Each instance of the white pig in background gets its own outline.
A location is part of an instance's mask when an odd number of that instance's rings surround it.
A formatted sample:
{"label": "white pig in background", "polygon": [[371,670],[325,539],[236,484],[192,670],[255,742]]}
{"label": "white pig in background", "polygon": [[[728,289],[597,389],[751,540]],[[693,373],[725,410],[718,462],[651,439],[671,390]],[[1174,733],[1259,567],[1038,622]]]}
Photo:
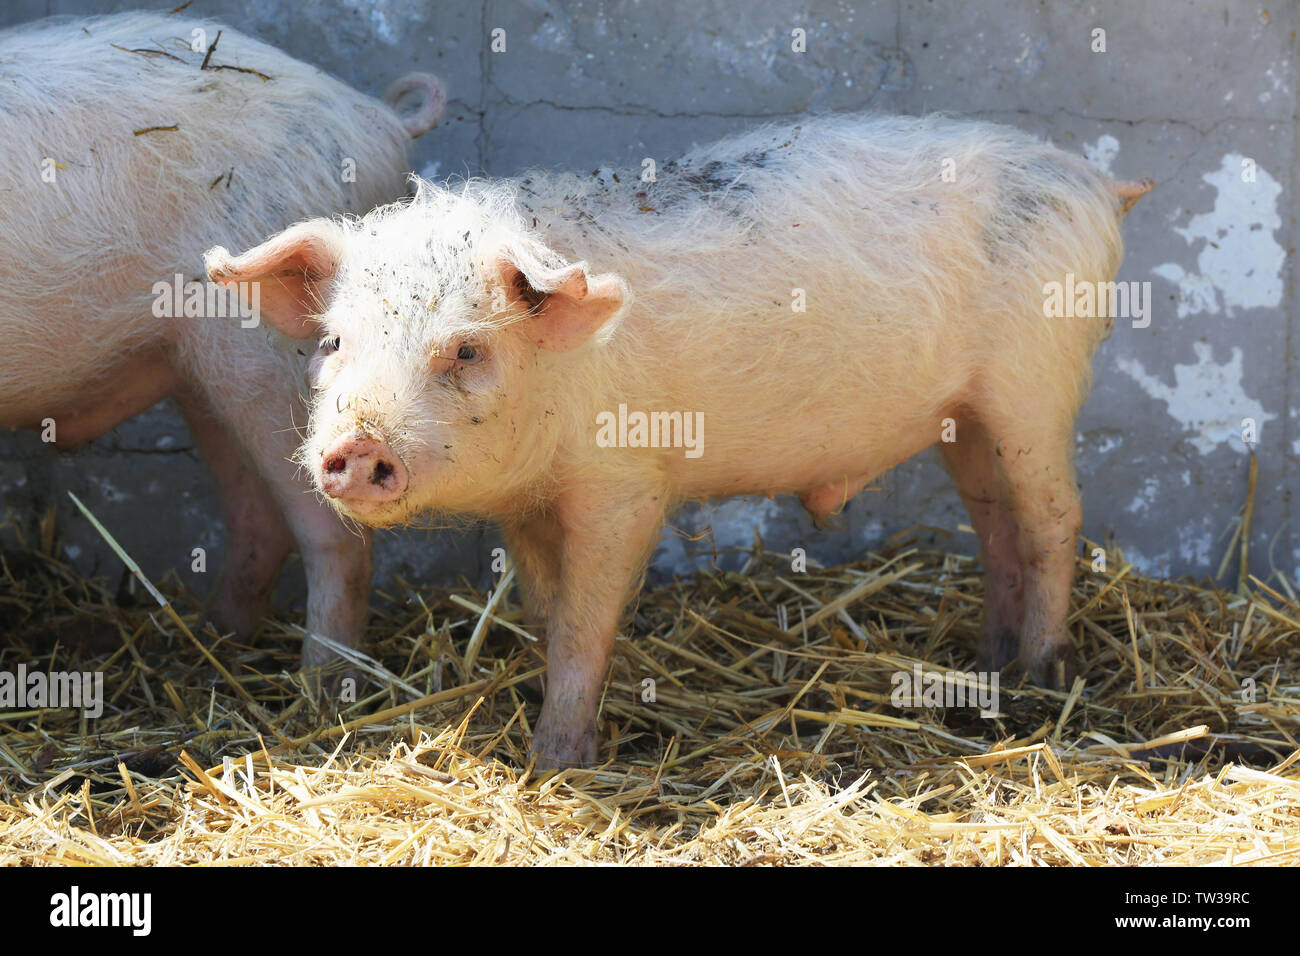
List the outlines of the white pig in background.
{"label": "white pig in background", "polygon": [[[209,276],[220,283],[261,280],[263,316],[291,337],[320,339],[311,370],[315,398],[301,461],[340,513],[373,526],[400,525],[429,510],[485,515],[500,521],[521,581],[526,613],[546,626],[549,681],[532,748],[543,765],[589,763],[597,757],[597,710],[618,621],[671,508],[684,500],[736,494],[795,493],[818,521],[833,513],[874,477],[939,441],[951,417],[957,440],[940,444],[977,529],[988,580],[979,665],[992,669],[1014,662],[1038,682],[1058,683],[1071,656],[1066,621],[1081,509],[1072,467],[1073,424],[1089,384],[1091,355],[1113,326],[1111,318],[1044,318],[1045,284],[1073,275],[1074,287],[1111,280],[1122,257],[1120,217],[1151,183],[1117,183],[1076,158],[1011,128],[942,118],[830,117],[748,133],[695,151],[644,183],[636,171],[584,175],[535,172],[515,181],[468,183],[454,192],[423,182],[413,202],[378,209],[359,222],[316,221],[298,225],[236,258],[220,247],[208,255]],[[658,435],[628,426],[636,412],[658,420]]]}
{"label": "white pig in background", "polygon": [[[242,328],[240,316],[185,313],[185,301],[165,292],[183,280],[202,280],[202,251],[235,234],[250,243],[307,216],[363,212],[405,194],[407,141],[435,125],[446,102],[440,84],[426,73],[399,80],[386,106],[274,48],[212,21],[153,13],[128,13],[98,18],[42,20],[0,34],[0,426],[47,430],[64,450],[93,439],[168,396],[176,398],[219,485],[229,533],[227,553],[212,595],[217,623],[247,638],[255,628],[284,559],[296,540],[308,577],[307,630],[353,646],[365,627],[370,571],[370,542],[323,507],[290,460],[304,419],[305,359],[296,344],[265,328]],[[414,114],[401,118],[390,104],[410,92],[424,95]],[[311,667],[327,660],[324,645],[308,640],[303,662]],[[166,502],[155,511],[158,521],[167,521]]]}

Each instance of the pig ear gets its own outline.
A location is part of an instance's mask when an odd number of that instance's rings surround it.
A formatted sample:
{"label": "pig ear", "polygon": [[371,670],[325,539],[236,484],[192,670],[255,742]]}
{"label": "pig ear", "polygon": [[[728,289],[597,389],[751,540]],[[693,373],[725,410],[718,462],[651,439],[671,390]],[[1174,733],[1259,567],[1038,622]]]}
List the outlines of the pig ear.
{"label": "pig ear", "polygon": [[509,296],[529,306],[531,315],[521,323],[525,333],[535,344],[552,351],[568,351],[584,343],[602,326],[622,309],[628,297],[626,286],[621,277],[611,274],[590,276],[584,263],[547,268],[537,257],[526,253],[506,252],[497,260],[502,282]]}
{"label": "pig ear", "polygon": [[205,254],[205,262],[209,278],[222,287],[255,282],[259,314],[275,328],[291,338],[306,338],[316,333],[315,316],[324,309],[325,290],[337,272],[343,250],[343,231],[334,221],[317,219],[294,226],[239,256],[232,257],[224,247],[216,246]]}

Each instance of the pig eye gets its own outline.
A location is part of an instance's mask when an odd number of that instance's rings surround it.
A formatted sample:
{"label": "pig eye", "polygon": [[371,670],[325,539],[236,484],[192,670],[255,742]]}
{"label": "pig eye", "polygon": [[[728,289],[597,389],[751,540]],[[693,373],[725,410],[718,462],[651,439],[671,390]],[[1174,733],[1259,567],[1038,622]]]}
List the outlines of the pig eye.
{"label": "pig eye", "polygon": [[459,346],[456,355],[456,361],[464,365],[476,365],[481,364],[484,358],[484,350],[480,347],[471,343],[464,343]]}
{"label": "pig eye", "polygon": [[330,354],[338,351],[341,346],[341,338],[338,336],[328,336],[322,338],[319,343],[319,348],[322,353],[326,354]]}

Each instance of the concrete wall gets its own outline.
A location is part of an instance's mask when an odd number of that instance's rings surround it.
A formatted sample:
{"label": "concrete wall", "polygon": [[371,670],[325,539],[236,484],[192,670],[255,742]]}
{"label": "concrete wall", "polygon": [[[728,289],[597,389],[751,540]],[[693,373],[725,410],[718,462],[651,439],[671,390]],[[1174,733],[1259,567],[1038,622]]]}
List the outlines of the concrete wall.
{"label": "concrete wall", "polygon": [[[1243,417],[1257,422],[1259,469],[1251,552],[1254,573],[1295,575],[1300,557],[1289,498],[1300,441],[1289,415],[1297,401],[1292,352],[1296,121],[1296,6],[1227,0],[1105,0],[1098,2],[1019,0],[808,0],[537,0],[473,2],[413,0],[197,0],[184,12],[218,17],[377,95],[403,72],[422,68],[442,75],[452,97],[443,126],[418,143],[413,166],[431,176],[467,171],[509,175],[532,164],[586,167],[659,158],[770,119],[828,110],[951,111],[1012,124],[1089,155],[1120,177],[1152,176],[1160,185],[1125,221],[1128,253],[1120,279],[1149,282],[1154,301],[1149,328],[1121,321],[1095,360],[1096,387],[1078,427],[1079,472],[1085,495],[1085,535],[1114,542],[1150,573],[1204,575],[1216,567],[1246,492],[1248,454],[1240,436]],[[152,573],[187,568],[192,546],[218,556],[223,539],[211,486],[177,414],[164,405],[72,456],[58,457],[28,435],[0,438],[0,494],[17,519],[28,524],[54,503],[70,556],[83,571],[118,574],[118,565],[67,503],[66,490],[76,490]],[[802,547],[824,563],[845,559],[918,522],[953,530],[967,519],[932,451],[900,467],[850,504],[839,533],[816,532],[793,499],[735,500],[683,511],[656,555],[659,569],[681,569],[762,536],[770,550]],[[400,572],[411,583],[483,576],[494,537],[474,531],[379,536],[380,578]],[[110,12],[134,5],[70,0],[10,0],[0,11],[0,27],[52,13]],[[973,550],[973,537],[959,532],[942,540],[957,550]],[[791,52],[792,29],[806,30],[807,52]],[[506,52],[489,52],[490,33],[505,30]],[[1105,52],[1093,52],[1094,28],[1105,29]]]}

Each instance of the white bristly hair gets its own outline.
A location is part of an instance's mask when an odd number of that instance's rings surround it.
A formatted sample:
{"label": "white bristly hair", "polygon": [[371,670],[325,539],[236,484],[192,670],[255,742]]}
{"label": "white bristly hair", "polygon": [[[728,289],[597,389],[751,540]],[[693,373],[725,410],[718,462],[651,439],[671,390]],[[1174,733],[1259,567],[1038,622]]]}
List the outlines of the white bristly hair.
{"label": "white bristly hair", "polygon": [[[1088,388],[1090,358],[1114,322],[1109,316],[1048,317],[1048,285],[1111,281],[1121,259],[1120,216],[1150,184],[1117,184],[1079,159],[1013,129],[952,119],[843,116],[765,128],[696,150],[643,182],[634,169],[578,175],[534,172],[513,180],[440,187],[422,182],[414,201],[381,209],[356,222],[307,224],[238,257],[212,249],[208,267],[224,279],[284,276],[286,263],[310,262],[303,276],[321,302],[313,317],[289,303],[275,321],[295,334],[325,336],[312,366],[316,399],[300,459],[342,512],[369,524],[391,526],[433,511],[485,515],[502,522],[528,620],[543,624],[549,637],[547,691],[532,745],[544,767],[592,762],[598,751],[596,716],[618,617],[671,508],[684,499],[755,493],[797,493],[816,521],[825,521],[877,474],[938,443],[971,513],[988,574],[980,666],[996,669],[1016,657],[1034,682],[1069,685],[1070,643],[1065,624],[1081,511],[1072,471],[1073,423]],[[703,428],[700,454],[599,437],[619,408],[638,413],[682,413]]]}
{"label": "white bristly hair", "polygon": [[[555,457],[586,473],[636,465],[660,471],[677,498],[735,492],[804,490],[846,473],[854,485],[938,439],[938,420],[959,405],[1016,415],[1030,411],[1065,429],[1087,392],[1090,354],[1110,330],[1107,318],[1043,319],[1043,286],[1066,275],[1098,282],[1112,277],[1122,254],[1117,197],[1112,182],[1082,160],[1012,128],[934,116],[922,118],[844,116],[766,127],[700,149],[660,168],[655,183],[642,182],[636,169],[583,175],[535,171],[514,179],[442,187],[421,181],[415,200],[381,208],[345,227],[346,250],[324,318],[326,328],[354,345],[340,372],[374,424],[412,462],[412,494],[389,514],[397,519],[431,507],[506,513],[549,496],[557,471]],[[493,278],[481,267],[487,257],[503,255],[551,264],[584,261],[590,274],[617,274],[629,289],[625,306],[585,347],[565,354],[522,350],[499,327],[523,320],[521,310],[493,308]],[[462,425],[475,404],[430,384],[426,358],[438,345],[486,335],[528,371],[495,383],[510,400],[510,436],[471,438],[497,429]],[[709,426],[703,459],[687,462],[671,450],[612,456],[592,442],[594,415],[621,403],[633,408],[701,410]],[[320,391],[307,460],[352,421],[337,416],[336,388]],[[454,469],[437,453],[449,428],[489,457],[482,465],[458,455]],[[813,455],[792,455],[823,427],[853,437]],[[807,311],[791,311],[792,289],[804,289]],[[956,181],[940,176],[948,159]]]}

